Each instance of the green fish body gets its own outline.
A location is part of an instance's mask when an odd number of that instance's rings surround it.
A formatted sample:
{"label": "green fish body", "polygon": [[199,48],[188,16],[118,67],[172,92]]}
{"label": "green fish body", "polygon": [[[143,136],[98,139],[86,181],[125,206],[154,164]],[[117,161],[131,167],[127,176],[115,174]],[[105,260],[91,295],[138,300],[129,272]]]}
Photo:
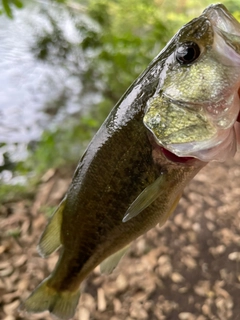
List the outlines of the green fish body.
{"label": "green fish body", "polygon": [[[45,257],[61,246],[60,256],[57,265],[49,277],[43,281],[24,303],[22,307],[31,312],[40,312],[48,310],[61,319],[68,319],[73,316],[80,296],[80,284],[97,265],[101,264],[101,270],[110,273],[125,252],[125,248],[136,238],[158,224],[162,225],[174,210],[180,198],[184,188],[189,182],[207,162],[219,158],[225,149],[233,155],[236,149],[235,122],[238,115],[239,105],[238,89],[240,85],[240,72],[231,77],[233,70],[240,62],[239,50],[240,26],[223,6],[215,5],[206,9],[200,17],[195,19],[180,30],[157,57],[153,61],[144,73],[134,82],[111,112],[89,145],[78,165],[68,192],[48,224],[40,240],[39,247],[40,254]],[[197,44],[199,52],[195,52],[193,43]],[[215,41],[221,41],[219,49]],[[227,54],[231,54],[230,62]],[[195,54],[195,59],[189,62]],[[238,103],[238,110],[234,104]],[[232,140],[228,139],[229,134]]]}

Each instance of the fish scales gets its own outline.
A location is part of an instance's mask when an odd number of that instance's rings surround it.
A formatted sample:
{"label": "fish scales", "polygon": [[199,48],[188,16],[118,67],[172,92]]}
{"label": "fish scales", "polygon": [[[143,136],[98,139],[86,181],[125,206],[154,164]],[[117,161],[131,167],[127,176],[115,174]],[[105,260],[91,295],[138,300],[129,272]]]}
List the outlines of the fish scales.
{"label": "fish scales", "polygon": [[[101,136],[108,136],[109,124],[111,122],[112,114],[109,119],[97,135],[89,147],[80,164],[81,170],[76,172],[74,177],[72,186],[67,195],[66,208],[71,208],[70,214],[67,209],[63,215],[62,230],[62,242],[65,248],[69,248],[68,257],[72,247],[78,247],[77,252],[73,251],[73,257],[65,258],[64,253],[62,258],[69,261],[61,264],[68,265],[72,265],[68,259],[72,259],[74,264],[80,269],[85,264],[95,251],[101,250],[98,259],[104,255],[106,257],[113,252],[136,237],[135,227],[136,223],[131,221],[127,224],[122,224],[123,213],[127,211],[128,207],[146,186],[152,183],[160,174],[162,169],[161,165],[154,163],[152,156],[152,149],[144,125],[135,118],[131,117],[127,124],[124,118],[124,130],[121,130],[121,125],[119,125],[119,131],[115,129],[113,134],[103,144]],[[61,281],[63,286],[71,286],[69,279],[72,272],[71,269],[66,271],[67,282]],[[87,263],[78,276],[83,279],[88,271]],[[59,277],[63,278],[63,271],[60,266],[58,271]],[[157,221],[151,222],[150,216],[143,213],[143,217],[147,217],[151,225]],[[81,188],[75,189],[75,185],[78,185],[78,181],[81,181]],[[140,116],[144,109],[138,107]],[[142,217],[137,218],[142,225]],[[94,266],[99,264],[100,261],[96,260]],[[92,270],[93,261],[89,262]],[[110,246],[109,253],[106,246]],[[76,285],[75,278],[72,285]],[[76,208],[76,212],[71,209]],[[111,245],[115,241],[115,246]],[[83,172],[86,172],[83,178]],[[124,181],[121,176],[125,177]],[[88,158],[92,158],[91,162]],[[138,147],[136,150],[136,143]]]}
{"label": "fish scales", "polygon": [[[129,119],[124,118],[119,120],[122,114],[127,115],[126,102],[122,101],[116,112],[115,108],[94,138],[79,164],[68,192],[62,224],[61,239],[65,248],[69,248],[67,255],[63,252],[58,265],[50,282],[58,290],[65,290],[71,287],[71,279],[73,279],[72,287],[76,286],[75,268],[79,271],[91,256],[98,244],[104,240],[105,234],[119,224],[122,225],[123,212],[127,210],[128,206],[146,185],[154,181],[159,174],[160,170],[153,162],[151,155],[151,149],[144,125],[141,120],[145,106],[144,101],[151,97],[148,89],[144,96],[139,97],[140,103],[134,93],[132,105],[127,100],[127,106],[129,110]],[[83,279],[89,271],[86,266],[78,276]],[[135,144],[141,146],[136,152]],[[127,176],[123,182],[122,175]],[[119,241],[117,248],[122,246]],[[137,90],[134,85],[132,90]],[[92,228],[94,222],[96,228]],[[69,266],[65,269],[61,266]],[[75,250],[71,253],[73,246]]]}
{"label": "fish scales", "polygon": [[240,77],[240,25],[221,4],[209,6],[201,15],[182,27],[143,73],[126,92],[112,111],[90,143],[77,168],[67,194],[50,220],[40,239],[39,252],[45,258],[61,246],[59,259],[52,273],[41,283],[24,303],[21,307],[31,312],[40,312],[47,310],[61,319],[70,319],[74,314],[80,295],[79,285],[99,263],[102,271],[111,272],[124,254],[129,243],[159,223],[161,226],[175,209],[185,187],[191,180],[209,161],[218,160],[222,161],[235,154],[240,128],[238,123],[240,106],[239,99]]}

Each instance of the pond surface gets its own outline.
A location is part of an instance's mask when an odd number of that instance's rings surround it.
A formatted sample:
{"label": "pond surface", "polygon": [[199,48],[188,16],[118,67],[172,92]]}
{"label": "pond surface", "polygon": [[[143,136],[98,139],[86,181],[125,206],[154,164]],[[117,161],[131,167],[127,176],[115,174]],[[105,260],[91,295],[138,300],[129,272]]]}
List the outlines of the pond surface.
{"label": "pond surface", "polygon": [[2,14],[0,18],[0,147],[0,179],[9,180],[11,176],[11,171],[7,169],[11,164],[23,159],[27,156],[27,149],[39,140],[44,129],[50,129],[58,125],[67,117],[79,115],[82,110],[89,107],[99,100],[99,95],[90,92],[86,94],[81,81],[81,73],[87,66],[78,44],[82,41],[82,37],[76,25],[80,23],[91,23],[83,12],[78,12],[77,18],[71,15],[65,6],[51,4],[47,2],[34,2],[30,5],[26,5],[22,10],[15,10],[13,21]]}

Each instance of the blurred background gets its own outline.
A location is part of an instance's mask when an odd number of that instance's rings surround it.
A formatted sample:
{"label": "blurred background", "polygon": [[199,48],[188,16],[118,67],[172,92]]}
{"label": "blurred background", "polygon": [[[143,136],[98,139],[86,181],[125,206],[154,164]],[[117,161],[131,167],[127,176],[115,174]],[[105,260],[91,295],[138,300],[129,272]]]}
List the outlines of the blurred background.
{"label": "blurred background", "polygon": [[[77,0],[47,1],[1,0],[0,5],[0,202],[0,318],[5,320],[24,319],[34,319],[35,316],[19,316],[16,310],[22,295],[26,296],[52,268],[56,260],[56,255],[46,262],[38,256],[36,249],[38,239],[48,218],[66,191],[75,167],[86,146],[111,109],[128,87],[148,65],[181,26],[201,13],[203,9],[214,1],[206,0]],[[199,175],[187,189],[173,218],[163,229],[149,233],[136,243],[123,264],[122,270],[108,278],[100,277],[98,269],[85,284],[85,292],[76,319],[184,319],[239,319],[240,307],[236,306],[240,291],[238,262],[240,258],[238,254],[240,244],[238,211],[240,194],[237,178],[240,174],[237,158],[225,164],[212,164]],[[240,20],[240,0],[225,0],[221,1],[235,17]],[[133,283],[129,292],[128,283],[130,278],[134,279]],[[147,274],[147,280],[140,278],[141,273]],[[144,284],[141,288],[136,287],[142,280]],[[37,319],[51,319],[46,315]],[[128,269],[129,263],[137,267]],[[154,309],[158,302],[160,308]],[[213,240],[208,243],[206,237]]]}
{"label": "blurred background", "polygon": [[[212,2],[208,0],[198,2],[191,0],[176,0],[172,1],[154,0],[119,0],[39,1],[3,0],[1,6],[0,27],[0,184],[0,198],[4,198],[12,190],[22,190],[24,185],[38,181],[39,177],[49,168],[76,164],[87,143],[99,127],[110,110],[129,86],[147,66],[182,25],[201,13],[204,8]],[[240,17],[239,0],[222,1],[236,17]]]}

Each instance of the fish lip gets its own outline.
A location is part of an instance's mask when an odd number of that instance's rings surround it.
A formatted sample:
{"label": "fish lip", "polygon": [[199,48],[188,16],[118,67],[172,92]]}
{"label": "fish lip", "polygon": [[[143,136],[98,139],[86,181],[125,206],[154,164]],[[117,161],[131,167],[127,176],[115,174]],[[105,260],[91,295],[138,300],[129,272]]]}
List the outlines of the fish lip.
{"label": "fish lip", "polygon": [[[206,163],[210,161],[218,161],[223,162],[229,157],[233,157],[236,151],[236,141],[240,146],[240,135],[238,139],[238,135],[240,134],[240,126],[237,132],[235,129],[235,124],[238,120],[240,123],[240,111],[232,120],[230,126],[225,128],[220,129],[219,133],[214,134],[210,141],[208,140],[198,143],[197,147],[193,146],[191,142],[181,143],[184,148],[179,149],[179,145],[176,149],[177,144],[166,144],[159,140],[154,131],[149,126],[145,124],[145,125],[152,137],[151,141],[154,141],[153,145],[157,145],[157,149],[160,149],[161,154],[169,161],[179,164],[186,165],[195,165],[196,162],[202,163]],[[188,106],[191,111],[194,111],[192,107],[197,105],[203,109],[202,103],[193,103],[189,104],[183,101],[180,105]],[[238,93],[238,98],[240,102],[240,87]],[[223,147],[226,152],[222,153]],[[216,151],[220,149],[220,152]],[[235,131],[234,135],[233,131]]]}
{"label": "fish lip", "polygon": [[148,137],[151,144],[154,150],[157,150],[166,160],[179,165],[193,165],[196,163],[203,163],[205,162],[200,159],[196,158],[198,157],[186,156],[179,156],[172,152],[173,151],[168,150],[167,146],[165,146],[159,142],[154,133],[150,130],[148,132]]}
{"label": "fish lip", "polygon": [[213,26],[220,30],[228,33],[231,34],[240,36],[240,24],[232,15],[223,4],[213,4],[215,5],[211,5],[204,10],[202,14],[206,16],[211,22]]}
{"label": "fish lip", "polygon": [[153,148],[159,150],[162,155],[169,161],[173,163],[175,163],[179,165],[192,165],[197,162],[200,163],[200,162],[203,163],[205,162],[201,160],[196,157],[188,156],[179,156],[168,149],[167,147],[160,143],[156,137],[153,132],[150,131],[148,136]]}
{"label": "fish lip", "polygon": [[161,152],[165,157],[166,159],[171,161],[172,162],[180,164],[192,164],[193,161],[201,161],[198,159],[193,157],[189,157],[181,156],[181,157],[170,151],[162,145],[158,144],[159,147]]}
{"label": "fish lip", "polygon": [[238,62],[240,64],[239,58],[240,54],[240,24],[232,15],[223,4],[218,4],[216,5],[211,5],[203,11],[203,15],[207,17],[211,24],[216,34],[220,36],[229,47],[234,50],[237,55],[235,58]]}

